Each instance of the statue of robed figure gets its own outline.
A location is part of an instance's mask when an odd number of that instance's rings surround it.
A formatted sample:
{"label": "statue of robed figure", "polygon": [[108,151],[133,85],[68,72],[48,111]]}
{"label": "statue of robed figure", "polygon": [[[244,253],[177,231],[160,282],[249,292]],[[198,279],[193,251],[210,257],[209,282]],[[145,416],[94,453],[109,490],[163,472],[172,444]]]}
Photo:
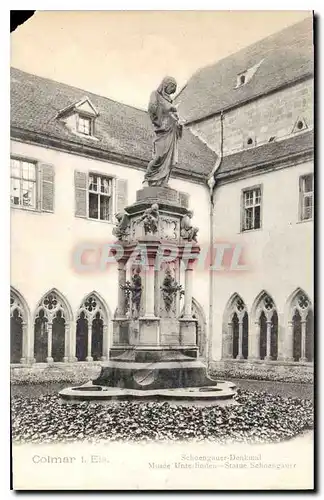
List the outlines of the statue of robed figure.
{"label": "statue of robed figure", "polygon": [[157,90],[152,93],[150,98],[148,110],[149,115],[153,124],[156,135],[153,146],[153,157],[148,165],[144,180],[144,184],[146,183],[150,186],[167,186],[172,169],[178,163],[178,141],[182,135],[182,126],[179,121],[177,110],[170,96],[175,93],[177,86],[175,79],[171,77],[165,77]]}

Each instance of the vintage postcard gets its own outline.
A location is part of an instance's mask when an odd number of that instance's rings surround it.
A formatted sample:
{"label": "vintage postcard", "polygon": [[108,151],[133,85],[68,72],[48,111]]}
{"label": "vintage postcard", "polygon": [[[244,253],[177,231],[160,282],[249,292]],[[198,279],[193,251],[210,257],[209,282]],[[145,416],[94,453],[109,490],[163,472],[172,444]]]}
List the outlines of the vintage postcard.
{"label": "vintage postcard", "polygon": [[312,11],[38,11],[11,33],[11,140],[10,179],[11,228],[10,351],[13,490],[312,490],[314,486],[313,389],[314,347],[313,221],[314,211],[314,124],[313,101],[314,71],[314,20]]}

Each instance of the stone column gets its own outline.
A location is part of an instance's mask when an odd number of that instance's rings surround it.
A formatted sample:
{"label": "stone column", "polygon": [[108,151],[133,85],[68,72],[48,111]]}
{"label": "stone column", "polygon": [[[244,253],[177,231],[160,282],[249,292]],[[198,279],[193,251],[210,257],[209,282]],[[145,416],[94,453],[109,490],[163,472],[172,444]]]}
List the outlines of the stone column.
{"label": "stone column", "polygon": [[192,317],[192,300],[193,272],[192,268],[188,266],[185,270],[185,287],[184,308],[184,318],[188,318],[191,319]]}
{"label": "stone column", "polygon": [[146,243],[147,257],[148,261],[146,265],[142,267],[142,281],[144,276],[144,290],[142,291],[143,297],[142,303],[143,305],[143,315],[139,317],[139,335],[136,344],[143,346],[156,346],[160,345],[160,327],[159,323],[160,319],[155,314],[155,259],[158,248],[158,242]]}
{"label": "stone column", "polygon": [[287,327],[284,332],[284,337],[283,342],[279,342],[278,345],[279,345],[278,360],[287,362],[291,362],[294,361],[293,354],[293,321],[289,321]]}
{"label": "stone column", "polygon": [[249,352],[248,359],[253,362],[253,361],[260,360],[260,322],[256,321],[254,325],[254,328],[252,332],[250,328],[251,333],[249,336]]}
{"label": "stone column", "polygon": [[154,296],[155,296],[154,312],[157,317],[160,315],[160,280],[159,276],[160,271],[159,270],[155,270],[154,272],[155,292]]}
{"label": "stone column", "polygon": [[103,351],[101,359],[103,361],[105,361],[109,359],[109,328],[107,324],[104,324],[103,327]]}
{"label": "stone column", "polygon": [[266,324],[266,353],[265,360],[268,361],[272,360],[271,353],[271,328],[272,324],[271,320],[267,319]]}
{"label": "stone column", "polygon": [[27,324],[24,320],[22,323],[22,356],[20,360],[21,365],[22,364],[24,364],[27,362],[28,356],[28,333]]}
{"label": "stone column", "polygon": [[26,361],[29,365],[30,364],[35,362],[34,351],[34,324],[30,322],[25,328],[26,328]]}
{"label": "stone column", "polygon": [[145,282],[144,305],[144,319],[151,319],[149,318],[155,319],[154,308],[155,287],[154,286],[154,263],[150,258],[149,264],[145,272]]}
{"label": "stone column", "polygon": [[65,326],[65,342],[64,355],[63,362],[69,362],[70,360],[70,345],[71,341],[70,334],[70,322],[66,321]]}
{"label": "stone column", "polygon": [[50,320],[47,324],[48,345],[48,355],[46,359],[46,362],[49,363],[53,362],[52,353],[52,323]]}
{"label": "stone column", "polygon": [[301,321],[301,354],[300,361],[303,362],[307,362],[306,353],[306,321],[307,320],[303,319]]}
{"label": "stone column", "polygon": [[227,334],[226,332],[225,336],[223,332],[222,347],[222,358],[225,359],[232,359],[233,357],[232,353],[233,349],[233,325],[231,320],[227,325]]}
{"label": "stone column", "polygon": [[238,349],[238,354],[236,357],[236,359],[244,359],[243,354],[242,348],[243,346],[243,317],[240,317],[239,320],[239,330]]}
{"label": "stone column", "polygon": [[119,260],[118,263],[118,309],[117,316],[122,318],[126,316],[125,299],[125,291],[120,287],[126,284],[126,262],[123,260]]}
{"label": "stone column", "polygon": [[93,361],[93,359],[91,355],[92,341],[92,321],[90,318],[88,321],[88,337],[87,354],[86,361],[89,362]]}

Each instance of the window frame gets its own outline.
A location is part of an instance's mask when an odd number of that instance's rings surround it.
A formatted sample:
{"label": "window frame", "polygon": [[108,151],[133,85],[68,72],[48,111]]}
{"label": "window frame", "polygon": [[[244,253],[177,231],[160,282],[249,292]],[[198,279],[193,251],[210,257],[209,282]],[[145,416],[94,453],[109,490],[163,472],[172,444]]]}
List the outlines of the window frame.
{"label": "window frame", "polygon": [[[84,112],[81,112],[77,111],[76,114],[76,132],[81,135],[85,137],[94,137],[94,117],[91,115]],[[80,130],[80,119],[87,120],[89,120],[89,134],[86,133]]]}
{"label": "window frame", "polygon": [[42,197],[41,188],[41,169],[39,160],[34,158],[21,156],[22,155],[10,154],[10,196],[11,199],[11,179],[15,178],[21,181],[24,179],[21,177],[18,178],[11,175],[11,161],[14,160],[21,162],[32,163],[35,167],[35,206],[32,207],[19,204],[20,205],[13,204],[10,199],[10,207],[16,209],[28,211],[33,212],[41,212],[41,195]]}
{"label": "window frame", "polygon": [[[238,74],[237,75],[237,80],[235,88],[239,88],[247,84],[248,80],[247,75],[248,70],[246,70]],[[244,78],[244,82],[242,82],[242,78]]]}
{"label": "window frame", "polygon": [[[241,192],[241,203],[240,232],[242,233],[246,233],[248,232],[261,230],[263,226],[262,224],[263,212],[263,184],[255,184],[257,185],[250,186],[242,189]],[[245,229],[245,209],[250,207],[245,207],[244,199],[245,195],[245,193],[249,191],[253,191],[257,190],[258,188],[260,191],[260,204],[258,205],[252,205],[252,207],[259,206],[260,206],[260,227],[258,228],[253,228]]]}
{"label": "window frame", "polygon": [[[87,195],[87,214],[86,218],[91,221],[94,221],[106,223],[113,223],[114,214],[116,205],[116,177],[113,175],[108,175],[104,173],[92,170],[87,172],[87,189],[86,187]],[[98,195],[98,215],[100,215],[100,196],[109,197],[111,201],[111,219],[106,219],[96,218],[90,217],[89,208],[89,197],[90,193]],[[89,187],[90,176],[104,177],[109,179],[111,182],[111,195],[109,196],[99,191],[90,190]]]}
{"label": "window frame", "polygon": [[[299,222],[304,222],[313,221],[314,215],[314,172],[310,172],[305,174],[300,175],[299,180]],[[305,208],[304,201],[307,196],[308,198],[311,193],[312,205],[312,210],[311,217],[307,218],[303,218]],[[304,184],[305,178],[309,177],[310,175],[312,178],[312,191],[307,192],[303,190],[303,186]]]}

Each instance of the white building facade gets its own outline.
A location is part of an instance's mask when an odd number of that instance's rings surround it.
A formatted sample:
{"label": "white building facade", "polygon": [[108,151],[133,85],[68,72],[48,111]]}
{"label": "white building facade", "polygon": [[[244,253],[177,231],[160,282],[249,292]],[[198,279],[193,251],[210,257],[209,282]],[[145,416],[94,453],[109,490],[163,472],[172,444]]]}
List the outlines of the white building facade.
{"label": "white building facade", "polygon": [[[178,97],[180,114],[188,123],[180,145],[179,164],[170,181],[170,187],[189,194],[189,205],[194,211],[194,224],[199,227],[199,240],[205,259],[194,275],[193,312],[198,320],[197,335],[200,355],[207,359],[212,370],[228,375],[289,378],[292,372],[297,377],[310,377],[314,358],[313,299],[313,109],[312,28],[307,20],[197,73]],[[112,324],[117,304],[117,266],[105,264],[105,244],[113,242],[114,214],[135,201],[136,191],[141,188],[145,169],[151,153],[152,131],[146,113],[93,94],[12,69],[11,190],[11,359],[13,374],[45,370],[53,366],[70,369],[98,365],[108,359],[112,338]],[[225,254],[215,270],[215,254],[210,258],[212,246]],[[290,40],[296,41],[283,59],[280,47]],[[216,86],[214,75],[227,74],[222,86]]]}

